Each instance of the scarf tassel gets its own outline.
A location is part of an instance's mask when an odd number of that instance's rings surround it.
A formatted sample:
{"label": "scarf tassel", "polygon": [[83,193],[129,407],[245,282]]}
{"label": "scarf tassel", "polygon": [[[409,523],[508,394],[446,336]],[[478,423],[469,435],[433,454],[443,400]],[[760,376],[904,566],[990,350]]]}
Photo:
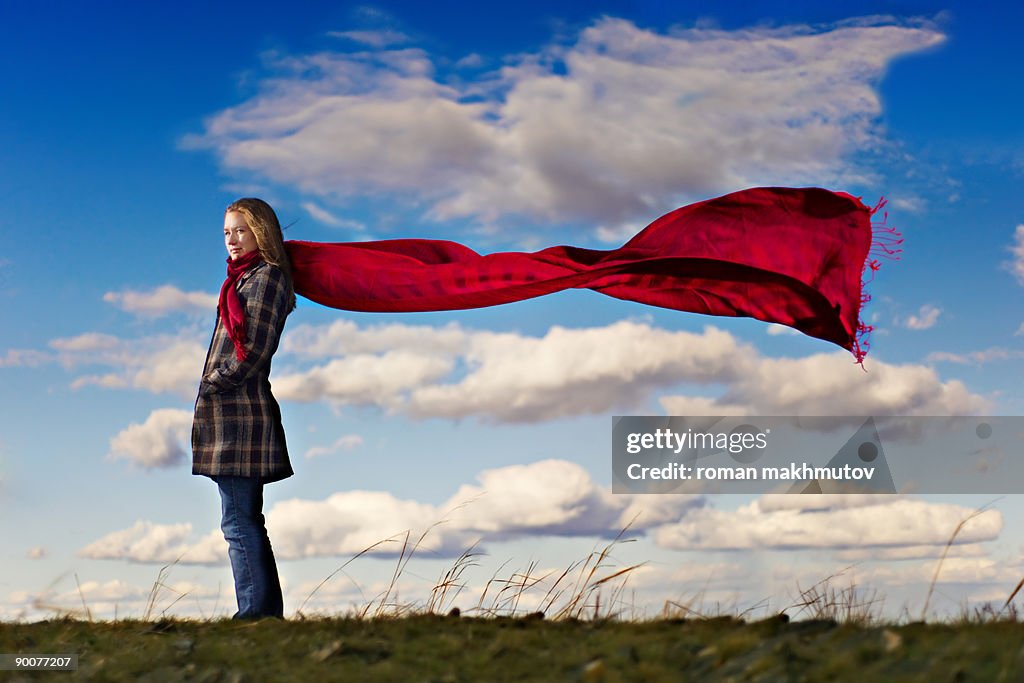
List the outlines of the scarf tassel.
{"label": "scarf tassel", "polygon": [[[867,287],[874,279],[875,275],[882,267],[881,259],[898,261],[902,252],[903,236],[895,227],[888,225],[888,212],[883,212],[881,221],[871,221],[872,240],[868,258],[865,262],[862,274],[860,302],[857,330],[852,343],[855,362],[863,367],[863,361],[870,348],[869,334],[876,328],[862,320],[863,308],[873,299],[867,291]],[[869,212],[872,219],[888,202],[883,196]]]}

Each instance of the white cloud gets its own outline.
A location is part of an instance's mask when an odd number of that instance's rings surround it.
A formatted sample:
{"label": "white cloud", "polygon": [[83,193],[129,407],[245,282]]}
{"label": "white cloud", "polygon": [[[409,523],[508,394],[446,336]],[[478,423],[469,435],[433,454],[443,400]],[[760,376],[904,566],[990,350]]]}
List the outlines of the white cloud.
{"label": "white cloud", "polygon": [[602,242],[619,245],[623,244],[642,230],[646,225],[634,222],[626,222],[618,225],[602,225],[597,227],[595,231],[595,236]]}
{"label": "white cloud", "polygon": [[306,402],[326,400],[341,404],[374,405],[397,411],[409,392],[420,386],[430,385],[449,375],[455,368],[458,355],[466,348],[470,334],[453,323],[442,327],[396,324],[377,325],[361,328],[351,321],[341,320],[325,326],[300,325],[290,330],[283,338],[281,347],[283,351],[303,358],[330,359],[327,363],[305,370],[274,376],[274,394],[282,399]]}
{"label": "white cloud", "polygon": [[107,292],[102,299],[127,312],[147,317],[160,317],[176,311],[197,312],[212,314],[217,305],[217,295],[203,292],[185,292],[171,285],[164,285],[149,291],[140,291],[128,290],[120,292]]}
{"label": "white cloud", "polygon": [[744,371],[730,381],[724,395],[715,399],[668,396],[662,398],[661,403],[668,415],[694,414],[813,415],[957,415],[983,413],[992,406],[986,399],[970,392],[960,381],[942,381],[934,369],[918,365],[893,365],[878,361],[868,361],[867,373],[852,362],[847,353],[816,354],[794,360],[758,357],[745,359]]}
{"label": "white cloud", "polygon": [[283,351],[303,357],[314,358],[338,358],[349,354],[374,353],[399,350],[435,352],[447,356],[453,356],[466,348],[471,333],[453,322],[441,327],[422,325],[390,324],[372,325],[362,328],[350,320],[340,320],[328,325],[317,326],[305,324],[291,327],[280,343]]}
{"label": "white cloud", "polygon": [[341,437],[327,447],[314,447],[309,449],[304,456],[308,459],[333,454],[344,451],[350,451],[355,449],[362,445],[364,441],[360,435],[354,434],[350,434]]}
{"label": "white cloud", "polygon": [[145,468],[165,468],[177,466],[188,458],[183,444],[188,441],[193,417],[189,411],[174,409],[160,409],[152,412],[142,424],[134,423],[111,438],[109,457],[113,459],[126,459]]}
{"label": "white cloud", "polygon": [[[83,579],[79,581],[77,576],[69,588],[67,578],[62,582],[65,587],[59,590],[54,585],[42,592],[16,591],[9,594],[7,607],[15,607],[17,611],[11,611],[11,618],[20,619],[52,618],[54,614],[71,614],[81,618],[110,619],[138,618],[160,616],[166,612],[177,616],[196,617],[227,616],[219,613],[229,604],[233,603],[233,591],[229,586],[219,590],[190,581],[172,581],[165,578],[156,586],[139,586],[117,579],[107,580]],[[0,611],[6,606],[0,604]]]}
{"label": "white cloud", "polygon": [[351,40],[351,41],[377,48],[389,47],[393,45],[405,43],[409,41],[409,37],[399,31],[391,30],[352,30],[348,31],[336,31],[328,32],[329,36]]}
{"label": "white cloud", "polygon": [[139,520],[127,529],[110,533],[82,548],[78,553],[80,557],[91,559],[122,559],[142,563],[170,563],[180,560],[183,564],[206,563],[212,564],[225,562],[227,558],[226,543],[220,535],[221,552],[213,556],[209,551],[209,536],[195,544],[188,544],[192,531],[192,525],[187,523],[175,524],[157,524],[147,521]]}
{"label": "white cloud", "polygon": [[6,353],[0,357],[0,368],[5,367],[36,367],[52,361],[55,358],[50,354],[34,350],[22,349],[8,349]]}
{"label": "white cloud", "polygon": [[[828,609],[828,594],[834,593],[834,608],[852,608],[854,615],[861,610],[886,619],[905,619],[908,612],[916,615],[929,589],[938,561],[933,555],[919,559],[905,558],[894,561],[875,561],[871,556],[888,549],[869,548],[859,557],[847,560],[848,551],[768,552],[730,552],[725,561],[699,560],[684,562],[680,568],[649,565],[636,571],[636,578],[630,585],[639,604],[660,606],[667,596],[677,596],[666,608],[669,614],[716,614],[727,611],[769,616],[785,611],[793,618],[813,617],[815,609]],[[954,545],[938,576],[939,588],[930,603],[938,614],[963,615],[967,604],[986,599],[1001,605],[1023,571],[1018,560],[1007,561],[976,555],[968,556],[956,555],[959,547]],[[807,598],[800,593],[814,587],[825,598],[809,608],[802,607]],[[998,587],[993,597],[981,598],[985,593],[978,586]]]}
{"label": "white cloud", "polygon": [[43,559],[48,555],[46,548],[42,546],[37,546],[32,548],[27,552],[26,557],[33,560]]}
{"label": "white cloud", "polygon": [[1013,261],[1010,265],[1012,271],[1020,284],[1024,285],[1024,224],[1020,224],[1016,226],[1014,234],[1014,244],[1010,249],[1014,257]]}
{"label": "white cloud", "polygon": [[[837,496],[830,507],[815,509],[801,509],[756,501],[731,513],[706,507],[695,511],[677,523],[664,526],[655,531],[654,537],[659,546],[672,549],[702,550],[847,548],[916,546],[927,545],[944,546],[960,522],[973,512],[961,506],[890,497],[890,502],[869,503],[861,498],[853,507],[839,502],[843,497]],[[957,538],[958,543],[974,543],[996,539],[1002,526],[1002,514],[989,509],[965,524]],[[814,496],[790,496],[794,498],[814,498]]]}
{"label": "white cloud", "polygon": [[216,565],[228,563],[228,546],[220,529],[212,529],[197,542],[184,549],[182,554],[174,557],[181,557],[181,561],[188,564]]}
{"label": "white cloud", "polygon": [[736,381],[757,353],[728,334],[710,326],[701,334],[665,331],[641,323],[623,321],[601,328],[570,329],[554,326],[541,339],[509,333],[474,333],[464,357],[470,372],[456,384],[436,384],[419,387],[410,395],[407,411],[417,417],[460,417],[474,414],[509,422],[535,422],[573,415],[641,407],[653,390],[683,381],[706,383]]}
{"label": "white cloud", "polygon": [[791,327],[775,323],[769,323],[766,328],[766,333],[771,336],[798,336],[803,333]]}
{"label": "white cloud", "polygon": [[433,383],[446,375],[453,369],[452,361],[413,351],[392,351],[380,355],[358,354],[335,360],[307,371],[275,377],[273,385],[275,394],[279,399],[308,402],[326,399],[344,404],[375,405],[396,410],[403,393],[421,385]]}
{"label": "white cloud", "polygon": [[[314,369],[274,379],[274,388],[283,397],[298,400],[325,398],[348,403],[372,403],[419,418],[438,417],[458,419],[472,415],[508,422],[531,422],[642,405],[653,390],[685,381],[710,383],[736,381],[757,354],[726,333],[711,327],[699,335],[686,332],[670,332],[639,323],[621,322],[602,328],[567,329],[553,326],[543,338],[516,334],[468,331],[452,325],[438,329],[415,326],[388,325],[361,330],[349,322],[340,322],[324,328],[306,326],[289,335],[284,347],[294,353],[320,358],[351,352]],[[465,370],[460,380],[443,384],[441,380]]]}
{"label": "white cloud", "polygon": [[916,196],[907,196],[905,197],[898,197],[891,200],[892,207],[899,210],[914,213],[921,213],[927,208],[927,202],[924,198]]}
{"label": "white cloud", "polygon": [[[76,596],[87,601],[98,600],[123,600],[140,599],[147,595],[147,591],[142,587],[130,585],[120,580],[115,579],[104,582],[100,582],[95,580],[82,582],[75,592],[80,594]],[[71,592],[60,597],[66,599],[75,597]]]}
{"label": "white cloud", "polygon": [[58,351],[71,352],[85,352],[108,351],[118,348],[121,344],[121,340],[113,335],[91,332],[68,338],[60,338],[52,340],[49,345]]}
{"label": "white cloud", "polygon": [[383,49],[398,37],[381,32],[341,34],[379,47],[372,51],[317,54],[278,58],[257,97],[209,118],[203,134],[184,139],[185,146],[213,148],[226,168],[237,173],[255,173],[314,195],[343,197],[362,193],[402,195],[415,204],[428,203],[435,218],[476,216],[488,222],[511,213],[542,220],[581,220],[600,225],[653,217],[685,199],[749,185],[819,183],[862,172],[847,166],[847,155],[882,142],[877,84],[892,59],[939,44],[945,37],[932,27],[859,22],[829,27],[752,28],[733,31],[699,28],[660,34],[619,19],[603,18],[581,32],[573,45],[550,45],[538,53],[509,57],[500,71],[452,85],[437,79],[433,58],[420,49]]}
{"label": "white cloud", "polygon": [[836,552],[836,559],[845,562],[896,561],[922,559],[940,559],[945,552],[946,557],[982,557],[988,554],[983,544],[978,543],[968,544],[957,544],[948,547],[937,545],[912,545],[880,548],[878,547],[849,549]]}
{"label": "white cloud", "polygon": [[339,218],[327,210],[313,202],[306,201],[301,204],[302,208],[315,220],[325,225],[332,227],[344,228],[359,231],[365,230],[365,225],[358,221]]}
{"label": "white cloud", "polygon": [[[703,500],[697,496],[649,496],[613,495],[609,490],[595,484],[586,470],[577,464],[562,460],[545,460],[525,465],[509,466],[485,471],[478,475],[478,483],[463,485],[442,507],[452,508],[451,519],[454,527],[494,540],[514,535],[615,536],[636,518],[633,530],[640,531],[670,520],[674,521]],[[460,508],[454,509],[467,501],[473,501]]]}
{"label": "white cloud", "polygon": [[485,61],[483,56],[478,53],[472,53],[461,58],[455,62],[455,67],[461,69],[476,69],[482,67]]}
{"label": "white cloud", "polygon": [[[268,523],[276,554],[289,559],[320,556],[351,555],[360,552],[381,541],[388,541],[378,548],[379,552],[395,555],[400,553],[404,540],[404,532],[410,531],[410,548],[431,523],[441,521],[438,511],[433,506],[415,501],[398,499],[389,493],[380,491],[350,491],[332,495],[321,501],[295,499],[278,502],[267,515]],[[423,552],[453,555],[464,549],[464,537],[447,525],[440,525],[430,530],[420,547]]]}
{"label": "white cloud", "polygon": [[89,386],[96,386],[108,389],[125,389],[130,387],[130,383],[125,377],[112,373],[100,375],[84,375],[79,377],[72,381],[70,387],[75,390]]}
{"label": "white cloud", "polygon": [[922,306],[917,314],[913,314],[907,317],[903,323],[906,328],[913,330],[922,330],[929,329],[936,324],[943,310],[933,305],[927,304]]}
{"label": "white cloud", "polygon": [[135,339],[124,339],[107,334],[85,333],[74,337],[51,340],[50,347],[58,351],[57,360],[67,368],[96,365],[112,367],[114,371],[101,374],[86,374],[75,378],[70,385],[74,389],[95,385],[105,388],[134,388],[156,393],[173,393],[185,399],[194,398],[198,385],[207,348],[196,339],[185,336],[160,335]]}
{"label": "white cloud", "polygon": [[172,392],[190,399],[195,397],[207,351],[200,343],[184,340],[176,340],[148,357],[133,356],[128,360],[133,366],[129,374],[132,387],[142,388],[155,393]]}
{"label": "white cloud", "polygon": [[986,349],[964,353],[942,352],[931,352],[926,357],[927,362],[949,362],[961,364],[969,364],[980,365],[992,362],[1017,359],[1024,357],[1024,351],[1008,349],[999,347],[993,347]]}
{"label": "white cloud", "polygon": [[934,560],[896,564],[875,567],[865,574],[865,578],[871,580],[873,584],[904,585],[913,584],[928,585],[935,576],[937,584],[1000,584],[1003,588],[1000,598],[1005,599],[1014,585],[1024,573],[1020,561],[1007,562],[988,557],[961,557],[954,554],[943,561],[937,578],[935,572],[938,562]]}
{"label": "white cloud", "polygon": [[660,402],[667,414],[677,416],[739,416],[755,414],[751,405],[730,403],[726,397],[682,396],[674,395],[661,398]]}
{"label": "white cloud", "polygon": [[[302,582],[285,595],[285,605],[293,607],[307,617],[318,615],[334,618],[340,615],[365,614],[374,615],[383,597],[389,594],[390,600],[383,607],[384,614],[401,611],[406,605],[423,604],[436,584],[429,579],[406,571],[393,584],[390,576],[357,584],[351,577],[339,577],[327,583],[317,580]],[[401,602],[401,606],[395,605],[397,596]]]}
{"label": "white cloud", "polygon": [[857,509],[877,505],[883,505],[891,503],[896,499],[890,494],[831,494],[809,495],[775,494],[765,494],[758,499],[758,510],[765,512],[795,511],[808,512],[823,511],[843,509]]}

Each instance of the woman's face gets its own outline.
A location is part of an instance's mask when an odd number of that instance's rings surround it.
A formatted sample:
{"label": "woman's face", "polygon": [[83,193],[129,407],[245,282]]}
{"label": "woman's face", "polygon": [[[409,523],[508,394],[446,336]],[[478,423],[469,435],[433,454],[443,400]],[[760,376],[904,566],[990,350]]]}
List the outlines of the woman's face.
{"label": "woman's face", "polygon": [[248,225],[243,214],[235,211],[225,213],[224,232],[225,245],[231,259],[235,260],[257,249],[258,245],[254,234]]}

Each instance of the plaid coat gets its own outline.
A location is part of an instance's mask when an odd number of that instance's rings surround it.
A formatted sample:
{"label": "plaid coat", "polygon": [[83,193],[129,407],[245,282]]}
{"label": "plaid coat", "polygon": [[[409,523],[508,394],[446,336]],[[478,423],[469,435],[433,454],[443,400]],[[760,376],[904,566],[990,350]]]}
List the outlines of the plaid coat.
{"label": "plaid coat", "polygon": [[288,454],[279,406],[272,394],[269,378],[272,357],[276,350],[289,311],[290,293],[284,273],[275,266],[260,261],[240,277],[237,290],[246,315],[246,361],[238,361],[235,349],[219,314],[205,363],[202,381],[196,402],[192,432],[193,474],[259,477],[265,482],[281,480],[293,474]]}

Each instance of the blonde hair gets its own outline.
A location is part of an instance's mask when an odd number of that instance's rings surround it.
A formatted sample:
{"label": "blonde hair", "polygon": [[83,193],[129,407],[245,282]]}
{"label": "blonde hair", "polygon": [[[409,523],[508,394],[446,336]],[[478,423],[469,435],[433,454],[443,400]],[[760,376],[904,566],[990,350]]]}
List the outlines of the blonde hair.
{"label": "blonde hair", "polygon": [[289,310],[294,310],[296,303],[290,261],[284,245],[283,235],[277,215],[269,204],[259,198],[240,198],[231,203],[225,210],[225,214],[232,212],[237,212],[243,215],[248,226],[252,231],[263,260],[278,267],[285,275],[290,297]]}

